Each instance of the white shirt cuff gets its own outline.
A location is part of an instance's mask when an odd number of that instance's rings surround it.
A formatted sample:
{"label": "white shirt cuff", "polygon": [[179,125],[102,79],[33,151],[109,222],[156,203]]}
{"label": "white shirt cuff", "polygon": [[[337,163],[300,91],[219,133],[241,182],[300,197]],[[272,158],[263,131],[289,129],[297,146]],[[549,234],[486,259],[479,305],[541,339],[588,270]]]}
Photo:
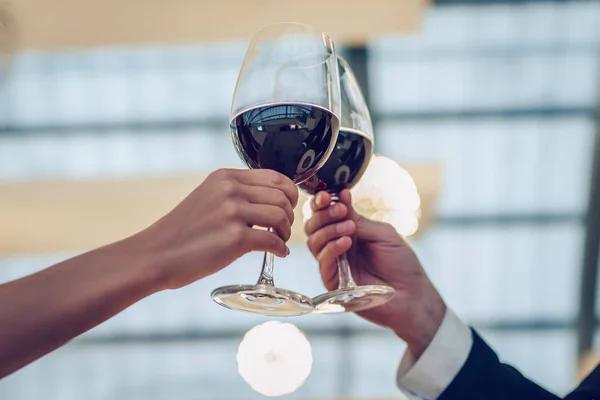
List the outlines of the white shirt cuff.
{"label": "white shirt cuff", "polygon": [[466,361],[470,353],[473,342],[472,333],[468,326],[459,319],[448,307],[444,318],[432,341],[418,360],[414,359],[413,355],[406,351],[399,366],[397,376],[397,385],[411,400],[436,400],[450,384],[459,372]]}

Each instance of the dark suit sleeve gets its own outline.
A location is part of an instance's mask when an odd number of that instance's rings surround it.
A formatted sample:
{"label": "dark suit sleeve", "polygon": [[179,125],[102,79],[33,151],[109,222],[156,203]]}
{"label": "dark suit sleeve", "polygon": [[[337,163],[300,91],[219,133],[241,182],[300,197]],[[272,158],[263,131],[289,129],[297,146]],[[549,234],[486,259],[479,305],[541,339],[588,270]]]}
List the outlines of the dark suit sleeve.
{"label": "dark suit sleeve", "polygon": [[559,398],[526,378],[511,366],[501,363],[495,353],[479,336],[473,329],[473,345],[467,360],[458,374],[437,400],[517,400],[521,399],[532,400],[555,400]]}
{"label": "dark suit sleeve", "polygon": [[568,396],[564,399],[569,400],[595,400],[600,399],[600,366],[599,366],[587,377],[586,377],[578,388]]}

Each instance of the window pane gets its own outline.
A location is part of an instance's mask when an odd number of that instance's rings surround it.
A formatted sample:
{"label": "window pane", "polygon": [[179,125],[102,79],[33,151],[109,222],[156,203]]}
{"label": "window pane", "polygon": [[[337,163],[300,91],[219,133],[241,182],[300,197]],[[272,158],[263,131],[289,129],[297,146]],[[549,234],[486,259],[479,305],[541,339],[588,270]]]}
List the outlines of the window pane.
{"label": "window pane", "polygon": [[593,144],[594,127],[592,119],[575,118],[527,118],[453,119],[428,122],[398,123],[384,120],[378,128],[376,148],[382,153],[402,163],[419,162],[429,162],[439,163],[443,171],[443,185],[437,206],[440,214],[447,215],[525,214],[530,213],[567,213],[582,214],[587,206],[587,202]]}

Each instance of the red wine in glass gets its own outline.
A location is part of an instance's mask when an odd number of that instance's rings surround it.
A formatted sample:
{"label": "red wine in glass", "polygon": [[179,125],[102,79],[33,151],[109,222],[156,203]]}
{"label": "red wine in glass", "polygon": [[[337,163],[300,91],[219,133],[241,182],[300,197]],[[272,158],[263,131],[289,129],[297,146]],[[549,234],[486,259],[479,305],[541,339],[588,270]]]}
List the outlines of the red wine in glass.
{"label": "red wine in glass", "polygon": [[263,168],[276,170],[289,178],[296,183],[300,183],[315,174],[319,166],[323,165],[331,150],[331,145],[339,126],[338,118],[331,111],[314,105],[298,103],[282,103],[256,107],[242,112],[232,120],[232,132],[234,145],[240,157],[249,168]]}
{"label": "red wine in glass", "polygon": [[337,141],[331,155],[325,164],[311,177],[300,184],[299,187],[310,195],[314,195],[320,191],[327,191],[333,194],[337,194],[346,188],[350,189],[358,182],[364,173],[371,158],[372,150],[372,141],[362,132],[348,128],[340,128]]}

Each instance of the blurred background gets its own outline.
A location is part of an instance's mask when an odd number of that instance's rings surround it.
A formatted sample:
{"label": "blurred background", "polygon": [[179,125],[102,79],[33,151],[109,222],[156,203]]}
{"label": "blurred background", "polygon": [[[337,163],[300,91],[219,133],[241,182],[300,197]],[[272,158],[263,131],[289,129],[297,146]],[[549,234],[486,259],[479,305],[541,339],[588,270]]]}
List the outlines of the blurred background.
{"label": "blurred background", "polygon": [[[501,356],[544,386],[562,395],[577,383],[579,356],[593,354],[597,332],[596,288],[600,234],[600,136],[597,117],[600,68],[600,1],[426,1],[421,0],[313,3],[308,0],[289,6],[269,1],[137,2],[76,5],[74,1],[17,0],[0,3],[0,282],[26,275],[88,248],[121,237],[152,222],[200,182],[209,171],[222,167],[242,167],[231,144],[227,112],[250,33],[271,19],[304,19],[331,34],[354,68],[368,98],[376,133],[376,152],[393,159],[412,174],[422,199],[422,222],[416,234],[408,238],[446,301],[464,320],[478,328]],[[216,275],[181,290],[155,294],[49,356],[0,381],[0,398],[10,400],[126,400],[261,399],[238,375],[235,356],[244,332],[267,319],[233,312],[215,305],[208,296],[213,288],[226,284],[255,282],[262,257],[253,253]],[[314,367],[306,383],[290,399],[403,398],[395,385],[395,372],[405,345],[391,334],[350,314],[292,319],[313,345]],[[276,264],[276,283],[313,296],[323,291],[315,262],[297,233],[288,258]]]}

